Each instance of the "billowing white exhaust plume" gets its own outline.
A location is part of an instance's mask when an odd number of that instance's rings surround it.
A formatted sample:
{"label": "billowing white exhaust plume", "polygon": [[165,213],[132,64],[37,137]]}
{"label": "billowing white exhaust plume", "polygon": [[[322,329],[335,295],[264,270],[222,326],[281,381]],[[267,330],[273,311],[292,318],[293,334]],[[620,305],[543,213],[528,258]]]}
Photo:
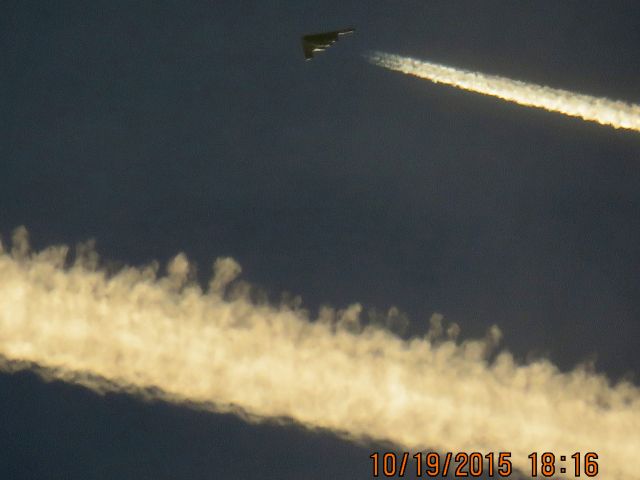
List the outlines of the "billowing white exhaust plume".
{"label": "billowing white exhaust plume", "polygon": [[[167,276],[157,276],[157,267],[127,268],[109,276],[97,266],[97,258],[91,249],[82,248],[72,264],[68,264],[66,247],[52,247],[38,253],[30,253],[24,228],[16,230],[10,251],[0,251],[0,354],[4,371],[33,367],[44,376],[84,384],[99,391],[113,389],[217,411],[240,410],[249,418],[288,418],[310,427],[323,427],[353,438],[388,439],[405,450],[434,449],[444,452],[512,452],[513,466],[530,473],[529,453],[553,452],[557,455],[597,452],[601,479],[640,480],[640,472],[635,461],[640,444],[640,389],[630,383],[611,385],[605,377],[579,369],[564,374],[546,360],[519,366],[508,353],[499,353],[493,361],[487,360],[487,354],[501,336],[497,327],[490,328],[486,340],[456,342],[457,325],[445,330],[440,317],[434,315],[430,332],[422,338],[403,340],[381,326],[361,325],[359,304],[339,312],[325,307],[314,322],[296,306],[257,305],[230,286],[241,268],[230,258],[216,260],[214,277],[205,293],[191,279],[188,261],[182,253],[169,262]],[[389,315],[398,321],[399,312],[392,308]]]}
{"label": "billowing white exhaust plume", "polygon": [[591,96],[510,79],[504,77],[477,72],[473,72],[393,54],[375,52],[368,55],[369,61],[378,66],[426,79],[436,83],[442,83],[466,90],[499,98],[522,105],[540,108],[615,127],[640,131],[640,105]]}

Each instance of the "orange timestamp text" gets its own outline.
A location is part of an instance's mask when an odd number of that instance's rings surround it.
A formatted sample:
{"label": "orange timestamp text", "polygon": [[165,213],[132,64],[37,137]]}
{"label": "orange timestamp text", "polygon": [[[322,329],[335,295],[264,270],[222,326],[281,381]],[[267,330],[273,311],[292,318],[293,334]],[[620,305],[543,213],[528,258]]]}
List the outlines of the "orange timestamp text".
{"label": "orange timestamp text", "polygon": [[[373,462],[373,477],[403,477],[407,474],[415,475],[419,478],[426,477],[477,477],[486,476],[491,477],[498,476],[503,478],[511,476],[513,469],[511,458],[511,452],[492,452],[484,454],[477,452],[440,453],[434,452],[419,452],[414,454],[393,452],[373,452],[370,456]],[[583,454],[576,452],[571,456],[557,455],[550,452],[539,453],[533,452],[528,456],[531,464],[531,476],[535,478],[539,476],[548,478],[559,473],[563,474],[571,471],[576,476],[580,476],[581,472],[588,477],[595,477],[598,472],[597,454],[593,452]],[[570,457],[569,468],[562,465]]]}

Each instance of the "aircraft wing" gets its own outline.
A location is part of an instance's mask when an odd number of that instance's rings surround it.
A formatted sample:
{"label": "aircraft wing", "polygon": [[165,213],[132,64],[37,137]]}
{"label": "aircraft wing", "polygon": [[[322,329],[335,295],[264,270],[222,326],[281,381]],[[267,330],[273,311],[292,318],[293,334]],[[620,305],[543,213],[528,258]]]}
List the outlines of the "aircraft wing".
{"label": "aircraft wing", "polygon": [[302,38],[302,43],[304,55],[306,60],[310,60],[314,56],[314,52],[323,51],[337,41],[338,41],[340,36],[353,33],[356,29],[349,28],[335,31],[320,33],[305,35]]}

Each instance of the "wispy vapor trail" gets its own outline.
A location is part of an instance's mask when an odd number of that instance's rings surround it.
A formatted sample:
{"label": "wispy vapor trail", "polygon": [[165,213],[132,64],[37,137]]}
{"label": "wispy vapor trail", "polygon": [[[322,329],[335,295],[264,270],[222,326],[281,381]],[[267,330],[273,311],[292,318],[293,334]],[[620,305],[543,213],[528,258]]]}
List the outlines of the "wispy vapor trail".
{"label": "wispy vapor trail", "polygon": [[640,478],[635,460],[640,443],[640,390],[627,382],[612,386],[605,377],[579,370],[563,373],[546,361],[519,366],[508,353],[500,353],[493,362],[486,361],[486,352],[500,336],[493,326],[486,340],[460,342],[436,337],[441,326],[436,319],[429,335],[404,341],[383,328],[359,325],[360,306],[354,305],[340,312],[325,308],[313,322],[303,310],[255,304],[240,294],[229,294],[229,286],[241,269],[232,259],[218,259],[214,266],[214,277],[206,291],[189,281],[189,265],[183,254],[169,262],[167,276],[157,277],[155,268],[127,268],[109,277],[98,268],[95,254],[85,250],[72,265],[65,267],[67,247],[54,247],[30,254],[24,228],[14,234],[13,249],[0,252],[0,353],[5,371],[37,364],[45,376],[86,384],[97,390],[115,389],[220,411],[235,406],[251,416],[267,418],[287,417],[308,426],[326,428],[354,438],[367,437],[387,439],[408,450],[431,448],[446,451],[512,452],[513,466],[527,472],[530,452],[553,452],[564,455],[593,451],[598,452],[601,478],[631,480]]}
{"label": "wispy vapor trail", "polygon": [[504,77],[477,72],[473,72],[393,54],[374,52],[366,56],[370,62],[379,66],[435,82],[449,85],[466,90],[496,97],[522,105],[544,109],[615,127],[640,131],[640,105],[591,96],[510,79]]}

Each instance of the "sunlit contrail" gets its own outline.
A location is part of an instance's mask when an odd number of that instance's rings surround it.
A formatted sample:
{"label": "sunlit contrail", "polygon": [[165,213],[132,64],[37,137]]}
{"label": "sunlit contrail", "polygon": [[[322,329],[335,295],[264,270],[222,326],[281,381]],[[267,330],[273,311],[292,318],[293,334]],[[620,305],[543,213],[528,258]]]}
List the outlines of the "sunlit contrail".
{"label": "sunlit contrail", "polygon": [[615,127],[640,131],[640,105],[617,101],[529,83],[498,76],[464,70],[393,54],[374,52],[366,57],[374,64],[392,70],[398,71],[437,83],[442,83],[466,90],[496,97],[522,105],[535,107]]}
{"label": "sunlit contrail", "polygon": [[349,437],[387,439],[407,450],[436,449],[443,451],[512,452],[513,466],[529,473],[529,453],[550,451],[558,455],[598,452],[601,479],[640,480],[635,458],[640,447],[640,390],[629,382],[611,386],[606,378],[579,369],[563,374],[547,360],[519,366],[508,353],[501,353],[490,363],[485,354],[501,336],[494,326],[484,341],[455,342],[456,326],[449,328],[448,339],[438,335],[443,328],[436,317],[427,336],[404,341],[381,327],[359,325],[360,306],[354,305],[340,312],[325,308],[314,322],[301,309],[254,304],[244,294],[228,290],[241,268],[230,258],[215,261],[214,276],[206,292],[189,280],[189,264],[182,253],[169,262],[167,275],[159,278],[154,267],[125,269],[109,277],[97,267],[96,254],[85,248],[73,265],[65,266],[67,247],[52,247],[36,254],[29,251],[25,229],[15,231],[12,251],[0,251],[0,366],[6,371],[34,367],[44,376],[83,384],[98,390],[118,390],[217,411],[240,409],[252,418],[290,418],[306,426],[327,428]]}

